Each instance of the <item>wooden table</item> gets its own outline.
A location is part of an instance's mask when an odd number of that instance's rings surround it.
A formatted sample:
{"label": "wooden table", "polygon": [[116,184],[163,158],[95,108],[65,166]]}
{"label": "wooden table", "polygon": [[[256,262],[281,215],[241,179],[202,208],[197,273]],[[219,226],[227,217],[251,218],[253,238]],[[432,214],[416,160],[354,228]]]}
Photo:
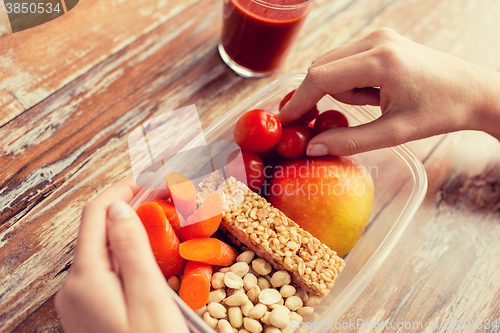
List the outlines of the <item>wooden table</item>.
{"label": "wooden table", "polygon": [[[331,48],[383,26],[387,26],[418,42],[447,52],[490,69],[500,69],[500,0],[317,0],[285,66],[272,76],[258,80],[240,78],[222,63],[216,48],[221,26],[221,0],[171,0],[111,1],[83,0],[69,13],[52,22],[12,35],[5,10],[0,11],[0,332],[62,332],[53,303],[53,296],[63,283],[71,263],[82,205],[131,172],[127,149],[127,137],[132,129],[154,115],[196,102],[204,128],[240,101],[279,76],[291,72],[305,71],[313,59]],[[369,321],[416,322],[443,321],[447,319],[500,319],[500,313],[500,170],[500,143],[484,133],[464,132],[414,142],[409,145],[424,162],[429,178],[429,190],[422,207],[385,263],[362,294],[345,314],[342,321],[361,319]]]}

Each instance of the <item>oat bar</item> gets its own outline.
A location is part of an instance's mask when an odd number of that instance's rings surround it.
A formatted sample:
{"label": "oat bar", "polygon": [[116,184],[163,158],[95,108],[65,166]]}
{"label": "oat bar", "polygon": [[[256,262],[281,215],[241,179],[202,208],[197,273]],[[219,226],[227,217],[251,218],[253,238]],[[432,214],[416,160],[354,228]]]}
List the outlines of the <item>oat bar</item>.
{"label": "oat bar", "polygon": [[284,269],[291,273],[292,279],[297,285],[306,290],[321,296],[326,295],[333,286],[337,275],[344,269],[344,261],[336,253],[289,218],[281,211],[273,207],[262,197],[252,191],[244,184],[231,177],[219,186],[219,190],[223,204],[223,220],[220,227],[231,234],[262,258],[269,262],[277,270]]}

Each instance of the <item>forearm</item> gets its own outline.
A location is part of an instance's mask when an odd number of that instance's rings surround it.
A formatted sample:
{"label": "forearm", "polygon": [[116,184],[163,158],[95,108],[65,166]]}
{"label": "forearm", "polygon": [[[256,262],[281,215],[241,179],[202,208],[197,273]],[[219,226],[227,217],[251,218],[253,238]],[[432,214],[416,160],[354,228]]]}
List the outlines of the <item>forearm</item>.
{"label": "forearm", "polygon": [[500,73],[483,69],[482,93],[477,96],[479,104],[475,113],[474,111],[475,116],[474,125],[475,129],[483,131],[491,135],[500,140]]}

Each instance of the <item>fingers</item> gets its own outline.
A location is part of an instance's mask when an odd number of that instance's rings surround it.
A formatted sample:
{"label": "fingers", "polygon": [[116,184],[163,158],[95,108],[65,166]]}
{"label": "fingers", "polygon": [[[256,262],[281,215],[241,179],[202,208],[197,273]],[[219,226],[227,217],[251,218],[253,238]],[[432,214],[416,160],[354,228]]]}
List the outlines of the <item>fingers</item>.
{"label": "fingers", "polygon": [[[310,68],[309,72],[290,100],[282,109],[280,115],[280,119],[283,124],[290,123],[297,119],[311,108],[326,94],[334,95],[341,94],[356,88],[373,87],[380,86],[383,71],[377,59],[377,54],[376,50],[371,50],[319,66]],[[373,97],[373,91],[369,95]]]}
{"label": "fingers", "polygon": [[73,265],[76,269],[90,267],[94,268],[98,267],[106,269],[112,269],[108,256],[106,230],[106,220],[107,208],[114,200],[119,199],[128,202],[138,193],[140,189],[134,182],[133,178],[131,177],[119,182],[101,194],[85,205],[82,214],[81,224],[79,230]]}
{"label": "fingers", "polygon": [[152,251],[147,233],[142,223],[137,215],[128,204],[121,200],[114,200],[108,209],[107,214],[108,220],[107,229],[110,249],[120,268],[120,274],[123,281],[125,294],[128,300],[132,302],[143,299],[143,295],[149,294],[145,291],[159,283],[165,283],[163,276],[157,264]]}
{"label": "fingers", "polygon": [[344,58],[360,53],[364,52],[369,50],[375,46],[374,40],[367,37],[365,37],[350,43],[345,44],[333,49],[320,57],[313,62],[311,66],[319,66]]}
{"label": "fingers", "polygon": [[356,88],[343,93],[333,95],[332,97],[339,101],[347,104],[356,105],[365,105],[380,106],[380,90],[377,88],[368,87],[364,88]]}
{"label": "fingers", "polygon": [[308,145],[307,152],[307,156],[339,155],[343,156],[356,154],[367,151],[395,146],[406,142],[414,138],[415,128],[405,125],[405,122],[401,120],[399,114],[395,116],[383,116],[373,122],[354,127],[333,129],[323,132],[311,139]]}

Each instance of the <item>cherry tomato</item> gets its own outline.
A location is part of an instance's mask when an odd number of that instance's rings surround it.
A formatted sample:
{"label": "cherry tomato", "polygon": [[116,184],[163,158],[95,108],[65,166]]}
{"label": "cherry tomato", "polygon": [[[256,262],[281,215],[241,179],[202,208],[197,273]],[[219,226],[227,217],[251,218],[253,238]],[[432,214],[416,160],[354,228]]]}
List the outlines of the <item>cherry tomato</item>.
{"label": "cherry tomato", "polygon": [[281,110],[288,101],[289,101],[296,90],[294,90],[292,91],[285,96],[280,102],[279,106],[279,110]]}
{"label": "cherry tomato", "polygon": [[294,159],[299,158],[305,155],[308,142],[313,137],[313,131],[308,124],[300,123],[293,123],[283,127],[283,131],[281,139],[275,147],[276,151],[282,156],[286,158]]}
{"label": "cherry tomato", "polygon": [[274,113],[260,109],[257,109],[246,112],[238,121],[234,129],[234,138],[236,143],[244,150],[255,152],[262,152],[274,147],[281,137],[282,129],[281,123],[279,119]]}
{"label": "cherry tomato", "polygon": [[[296,122],[305,123],[309,123],[318,117],[319,111],[315,105],[313,108],[312,108],[298,119]],[[289,101],[296,90],[293,90],[293,91],[287,94],[281,101],[279,106],[279,110],[281,110],[288,101]]]}
{"label": "cherry tomato", "polygon": [[261,159],[265,165],[271,164],[272,163],[280,159],[280,156],[273,147],[273,148],[266,150],[267,151],[257,153],[257,154]]}
{"label": "cherry tomato", "polygon": [[263,186],[265,180],[264,165],[262,161],[258,155],[252,152],[237,149],[227,156],[227,159],[225,169],[228,175],[233,177],[237,180],[246,184],[253,191],[259,194]]}
{"label": "cherry tomato", "polygon": [[330,129],[342,127],[348,127],[348,121],[344,115],[340,111],[330,110],[322,113],[318,116],[314,124],[314,134],[316,135],[322,132],[326,131]]}

